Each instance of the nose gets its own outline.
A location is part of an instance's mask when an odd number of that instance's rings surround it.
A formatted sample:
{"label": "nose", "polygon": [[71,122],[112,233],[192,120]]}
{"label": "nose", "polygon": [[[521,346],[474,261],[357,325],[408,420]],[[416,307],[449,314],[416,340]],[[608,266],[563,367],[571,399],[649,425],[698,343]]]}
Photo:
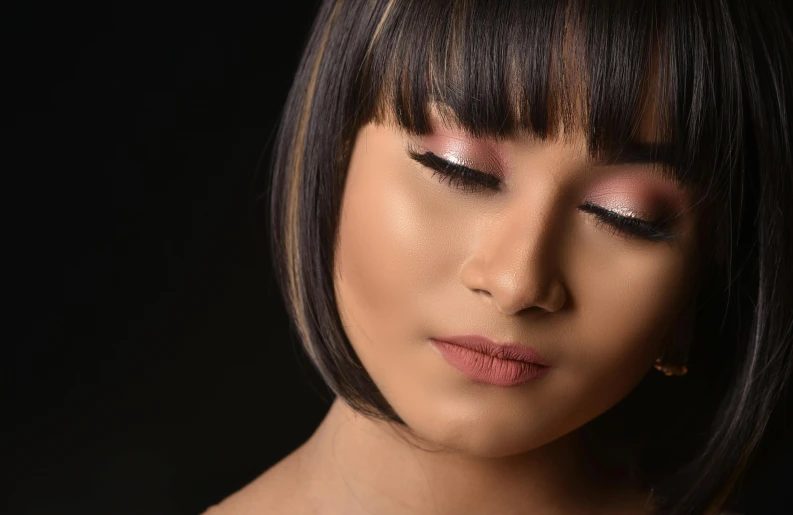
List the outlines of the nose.
{"label": "nose", "polygon": [[545,208],[535,205],[532,210],[523,205],[506,210],[492,220],[479,236],[476,246],[461,267],[460,276],[462,282],[470,290],[489,299],[502,313],[512,315],[529,308],[538,308],[546,312],[557,312],[566,304],[568,296],[562,277],[561,262],[559,254],[562,240],[560,224],[553,219],[550,205]]}

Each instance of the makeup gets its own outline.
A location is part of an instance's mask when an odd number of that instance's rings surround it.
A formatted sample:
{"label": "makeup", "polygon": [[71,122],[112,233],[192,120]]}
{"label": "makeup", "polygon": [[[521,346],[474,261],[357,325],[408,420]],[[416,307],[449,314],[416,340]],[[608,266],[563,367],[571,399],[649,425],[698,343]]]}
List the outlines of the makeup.
{"label": "makeup", "polygon": [[430,338],[431,342],[445,360],[471,380],[503,387],[517,386],[545,375],[551,368],[532,348],[517,344],[497,344],[484,337],[471,335],[454,337]]}
{"label": "makeup", "polygon": [[508,161],[498,140],[490,136],[472,136],[454,117],[441,119],[434,109],[430,119],[432,129],[429,134],[417,137],[410,138],[409,143],[411,149],[418,153],[431,152],[449,162],[466,167],[480,170],[502,181],[507,177],[510,172]]}
{"label": "makeup", "polygon": [[686,208],[689,191],[651,168],[641,168],[616,171],[600,174],[589,185],[581,210],[594,214],[602,221],[613,225],[621,231],[653,241],[672,241],[679,237],[675,228],[676,219]]}

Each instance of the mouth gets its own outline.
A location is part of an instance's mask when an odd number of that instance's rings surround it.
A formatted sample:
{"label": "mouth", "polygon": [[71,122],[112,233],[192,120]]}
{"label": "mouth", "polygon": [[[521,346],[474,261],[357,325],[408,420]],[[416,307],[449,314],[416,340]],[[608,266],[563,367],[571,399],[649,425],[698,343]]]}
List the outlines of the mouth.
{"label": "mouth", "polygon": [[469,379],[503,387],[517,386],[543,376],[550,371],[551,367],[535,350],[523,345],[515,344],[500,344],[480,336],[456,336],[450,337],[429,338],[431,342],[445,360]]}

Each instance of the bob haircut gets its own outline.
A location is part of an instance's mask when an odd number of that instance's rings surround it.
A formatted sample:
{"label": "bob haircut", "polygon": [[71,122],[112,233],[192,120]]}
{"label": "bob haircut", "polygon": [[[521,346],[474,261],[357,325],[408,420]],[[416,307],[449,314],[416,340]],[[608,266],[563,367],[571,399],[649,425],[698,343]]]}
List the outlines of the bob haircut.
{"label": "bob haircut", "polygon": [[508,137],[523,131],[542,139],[560,137],[570,125],[584,132],[592,155],[615,156],[634,136],[651,99],[658,114],[658,148],[679,178],[696,189],[703,216],[703,269],[688,363],[692,373],[672,380],[651,372],[621,403],[583,427],[645,486],[652,489],[662,513],[715,513],[725,505],[758,445],[790,376],[793,321],[793,159],[791,155],[792,33],[780,4],[731,0],[497,0],[327,0],[321,4],[285,107],[273,154],[270,194],[271,251],[280,287],[303,349],[330,389],[361,413],[405,426],[370,378],[347,339],[337,309],[333,279],[335,243],[348,164],[357,132],[365,123],[388,121],[413,134],[427,134],[429,105],[441,106],[474,136]]}

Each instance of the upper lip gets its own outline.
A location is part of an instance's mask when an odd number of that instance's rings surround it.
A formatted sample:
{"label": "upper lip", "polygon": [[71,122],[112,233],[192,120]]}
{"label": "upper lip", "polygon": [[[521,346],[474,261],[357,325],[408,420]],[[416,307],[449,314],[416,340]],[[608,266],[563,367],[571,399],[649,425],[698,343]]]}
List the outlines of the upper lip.
{"label": "upper lip", "polygon": [[538,352],[526,345],[508,342],[509,343],[495,342],[483,336],[477,335],[463,335],[461,336],[451,336],[433,337],[432,339],[464,347],[474,351],[489,355],[497,358],[522,361],[544,366],[550,366],[540,355]]}

